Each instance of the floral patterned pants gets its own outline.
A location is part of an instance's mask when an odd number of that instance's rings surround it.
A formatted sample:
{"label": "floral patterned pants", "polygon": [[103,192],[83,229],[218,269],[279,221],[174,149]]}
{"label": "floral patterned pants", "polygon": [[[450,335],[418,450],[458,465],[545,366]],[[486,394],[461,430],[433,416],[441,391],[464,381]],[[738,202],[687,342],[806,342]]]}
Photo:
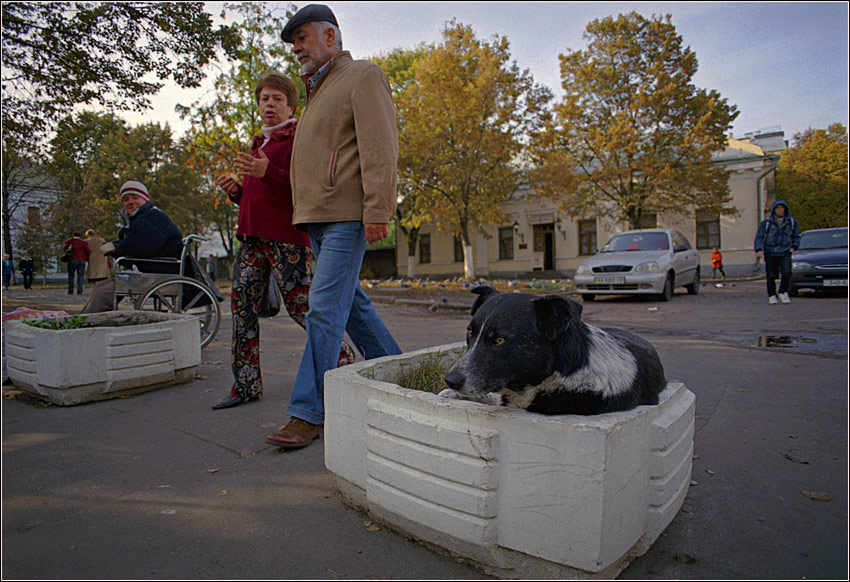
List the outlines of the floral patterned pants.
{"label": "floral patterned pants", "polygon": [[[262,395],[263,389],[259,350],[260,333],[258,313],[267,282],[271,280],[278,285],[284,305],[290,317],[305,330],[305,316],[309,308],[308,297],[312,277],[307,264],[312,254],[309,248],[287,243],[246,236],[238,250],[233,269],[231,304],[233,324],[231,363],[234,380],[230,395],[245,398],[254,398]],[[343,341],[340,353],[338,366],[354,362],[354,350]]]}

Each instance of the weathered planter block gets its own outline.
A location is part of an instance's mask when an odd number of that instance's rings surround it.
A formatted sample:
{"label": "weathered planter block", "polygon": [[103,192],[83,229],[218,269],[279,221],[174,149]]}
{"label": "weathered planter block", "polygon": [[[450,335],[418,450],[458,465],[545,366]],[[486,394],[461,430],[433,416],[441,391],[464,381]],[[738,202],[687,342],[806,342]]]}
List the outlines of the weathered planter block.
{"label": "weathered planter block", "polygon": [[26,393],[59,405],[72,405],[124,396],[191,381],[196,367],[201,363],[199,320],[190,315],[133,311],[113,311],[86,316],[87,323],[97,323],[105,326],[55,331],[37,328],[19,321],[7,322],[5,326],[8,375],[14,385]]}
{"label": "weathered planter block", "polygon": [[642,406],[630,411],[594,416],[549,416],[466,401],[442,399],[433,394],[403,388],[394,383],[401,373],[417,366],[435,352],[442,354],[446,368],[459,357],[462,343],[357,363],[328,372],[325,378],[325,463],[337,480],[346,502],[369,512],[376,519],[404,533],[454,555],[469,559],[488,573],[505,578],[612,578],[621,572],[631,560],[645,553],[679,511],[690,482],[693,447],[695,396],[679,382],[669,383],[656,406]]}

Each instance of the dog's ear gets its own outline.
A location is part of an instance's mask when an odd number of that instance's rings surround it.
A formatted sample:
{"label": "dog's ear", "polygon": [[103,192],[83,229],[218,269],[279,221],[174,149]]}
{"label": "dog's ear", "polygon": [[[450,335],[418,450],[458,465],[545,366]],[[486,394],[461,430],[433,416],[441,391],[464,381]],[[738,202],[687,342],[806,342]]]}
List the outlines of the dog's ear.
{"label": "dog's ear", "polygon": [[500,294],[497,290],[488,285],[479,285],[472,288],[470,291],[475,294],[479,295],[472,307],[470,312],[470,316],[474,316],[478,309],[488,300],[494,295]]}
{"label": "dog's ear", "polygon": [[535,298],[533,302],[538,328],[545,339],[552,342],[560,338],[572,321],[580,319],[581,305],[576,302],[553,294]]}

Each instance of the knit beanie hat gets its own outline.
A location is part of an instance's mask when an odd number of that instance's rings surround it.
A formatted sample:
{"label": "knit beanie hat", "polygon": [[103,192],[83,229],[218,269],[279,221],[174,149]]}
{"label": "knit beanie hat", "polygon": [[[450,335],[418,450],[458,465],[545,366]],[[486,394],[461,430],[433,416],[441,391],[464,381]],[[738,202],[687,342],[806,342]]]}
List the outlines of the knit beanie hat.
{"label": "knit beanie hat", "polygon": [[147,189],[143,184],[137,181],[126,181],[121,187],[119,197],[121,200],[125,195],[132,194],[138,195],[148,201],[151,199]]}

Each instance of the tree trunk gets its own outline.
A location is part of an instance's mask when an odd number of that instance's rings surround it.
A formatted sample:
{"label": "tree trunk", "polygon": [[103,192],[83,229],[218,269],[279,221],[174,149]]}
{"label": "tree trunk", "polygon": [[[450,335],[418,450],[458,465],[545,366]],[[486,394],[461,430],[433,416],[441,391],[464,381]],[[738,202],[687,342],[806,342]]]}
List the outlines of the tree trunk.
{"label": "tree trunk", "polygon": [[464,265],[464,277],[468,279],[474,279],[475,275],[473,251],[473,247],[468,243],[464,241],[463,243]]}

